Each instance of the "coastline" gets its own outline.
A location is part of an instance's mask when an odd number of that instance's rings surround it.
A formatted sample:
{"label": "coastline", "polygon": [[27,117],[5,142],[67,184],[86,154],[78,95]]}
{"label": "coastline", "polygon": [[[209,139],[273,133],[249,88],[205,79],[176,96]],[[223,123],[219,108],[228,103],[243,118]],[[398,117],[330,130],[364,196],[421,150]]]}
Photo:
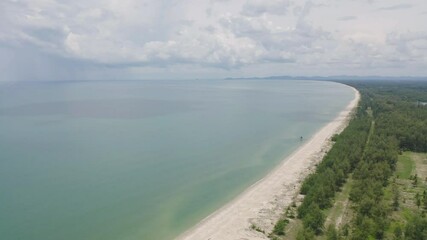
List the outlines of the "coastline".
{"label": "coastline", "polygon": [[[178,240],[198,240],[202,239],[219,240],[254,239],[264,240],[268,239],[267,235],[272,231],[275,223],[283,212],[285,208],[298,198],[299,194],[299,188],[304,178],[315,169],[315,165],[322,160],[324,155],[332,146],[330,139],[334,134],[339,133],[346,127],[353,111],[357,106],[360,99],[360,94],[356,89],[352,88],[354,92],[354,99],[333,120],[324,126],[302,145],[290,155],[283,159],[279,165],[273,169],[270,173],[247,189],[233,200],[214,212],[194,226],[176,238]],[[267,234],[260,233],[250,227],[254,225],[265,231]]]}

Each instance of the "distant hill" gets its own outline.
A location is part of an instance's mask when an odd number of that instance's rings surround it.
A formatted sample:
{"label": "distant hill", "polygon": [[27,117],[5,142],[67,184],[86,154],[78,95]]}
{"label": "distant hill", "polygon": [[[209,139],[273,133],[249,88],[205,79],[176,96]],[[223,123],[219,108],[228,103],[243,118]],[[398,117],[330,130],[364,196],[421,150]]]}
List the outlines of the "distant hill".
{"label": "distant hill", "polygon": [[278,79],[289,80],[388,80],[401,81],[405,80],[418,81],[427,81],[427,77],[400,76],[396,77],[397,76],[351,76],[347,75],[327,76],[288,76],[284,75],[286,76],[276,76],[254,77],[248,77],[240,78],[236,77],[232,78],[224,78],[227,80],[231,80],[254,79],[275,79],[280,80]]}

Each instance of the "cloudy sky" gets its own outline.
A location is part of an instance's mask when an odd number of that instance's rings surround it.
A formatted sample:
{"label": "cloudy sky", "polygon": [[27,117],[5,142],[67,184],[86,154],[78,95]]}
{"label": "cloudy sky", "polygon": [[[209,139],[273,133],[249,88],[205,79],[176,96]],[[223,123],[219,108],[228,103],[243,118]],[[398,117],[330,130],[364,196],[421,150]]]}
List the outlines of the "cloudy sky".
{"label": "cloudy sky", "polygon": [[198,0],[0,0],[0,81],[35,80],[52,80],[190,78],[213,78],[281,75],[350,75],[427,76],[427,0],[421,0]]}

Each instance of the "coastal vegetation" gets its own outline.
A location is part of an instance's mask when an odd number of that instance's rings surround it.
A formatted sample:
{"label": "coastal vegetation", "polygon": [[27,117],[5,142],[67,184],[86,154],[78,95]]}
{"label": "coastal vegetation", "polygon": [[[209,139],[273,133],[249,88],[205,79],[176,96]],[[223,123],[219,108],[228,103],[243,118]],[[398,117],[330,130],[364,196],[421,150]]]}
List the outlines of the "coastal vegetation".
{"label": "coastal vegetation", "polygon": [[347,128],[340,134],[333,137],[334,145],[317,167],[315,172],[307,177],[301,186],[300,193],[305,196],[297,209],[297,219],[281,218],[290,222],[281,229],[275,229],[270,236],[276,239],[292,238],[305,239],[427,239],[427,219],[425,215],[427,208],[427,151],[427,106],[419,103],[427,102],[427,82],[358,81],[360,82],[344,82],[358,89],[361,95],[361,100]]}

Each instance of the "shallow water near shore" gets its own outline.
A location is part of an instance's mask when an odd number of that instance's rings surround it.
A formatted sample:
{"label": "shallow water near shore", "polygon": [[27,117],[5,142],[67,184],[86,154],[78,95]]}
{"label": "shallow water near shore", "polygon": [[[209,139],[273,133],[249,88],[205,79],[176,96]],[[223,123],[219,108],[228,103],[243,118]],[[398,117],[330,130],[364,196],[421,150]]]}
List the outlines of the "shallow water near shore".
{"label": "shallow water near shore", "polygon": [[144,81],[21,83],[0,85],[0,236],[5,239],[65,239],[130,239],[171,239],[195,224],[261,178],[301,144],[300,135],[307,139],[344,109],[354,96],[352,88],[337,83],[312,81],[243,80],[205,81]]}

